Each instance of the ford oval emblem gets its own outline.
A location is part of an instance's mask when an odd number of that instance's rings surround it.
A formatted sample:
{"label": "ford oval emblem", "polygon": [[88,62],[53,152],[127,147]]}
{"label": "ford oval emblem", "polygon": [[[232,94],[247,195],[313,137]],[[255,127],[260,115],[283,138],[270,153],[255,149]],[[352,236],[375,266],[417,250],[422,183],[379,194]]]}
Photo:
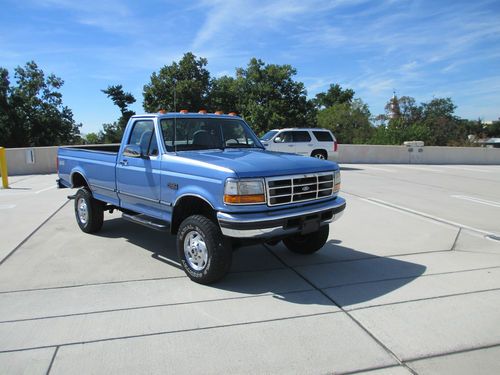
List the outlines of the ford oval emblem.
{"label": "ford oval emblem", "polygon": [[311,190],[310,189],[310,187],[308,186],[303,186],[301,190],[304,192]]}

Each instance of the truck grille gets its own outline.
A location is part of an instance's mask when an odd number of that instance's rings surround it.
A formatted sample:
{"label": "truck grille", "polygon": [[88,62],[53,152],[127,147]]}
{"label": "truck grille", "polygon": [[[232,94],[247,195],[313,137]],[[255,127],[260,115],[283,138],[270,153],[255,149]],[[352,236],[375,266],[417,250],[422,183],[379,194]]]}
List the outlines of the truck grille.
{"label": "truck grille", "polygon": [[282,176],[278,177],[266,178],[267,195],[268,205],[273,206],[319,199],[332,196],[334,187],[334,172],[326,172],[324,173],[317,173],[304,175]]}

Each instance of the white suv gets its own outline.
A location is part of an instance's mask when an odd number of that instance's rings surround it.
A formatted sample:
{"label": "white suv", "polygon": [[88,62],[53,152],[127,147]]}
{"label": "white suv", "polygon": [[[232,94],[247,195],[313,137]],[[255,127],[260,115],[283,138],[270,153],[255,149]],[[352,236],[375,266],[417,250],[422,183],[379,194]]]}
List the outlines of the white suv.
{"label": "white suv", "polygon": [[338,148],[336,139],[332,133],[327,129],[313,128],[288,128],[284,129],[277,129],[271,130],[259,139],[267,150],[281,152],[294,153],[306,156],[310,156],[322,159],[338,160]]}

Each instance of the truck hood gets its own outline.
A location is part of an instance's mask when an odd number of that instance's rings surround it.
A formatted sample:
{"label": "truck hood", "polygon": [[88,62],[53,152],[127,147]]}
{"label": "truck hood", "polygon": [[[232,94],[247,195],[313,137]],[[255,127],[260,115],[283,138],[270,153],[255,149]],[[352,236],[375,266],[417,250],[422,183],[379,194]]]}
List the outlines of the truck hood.
{"label": "truck hood", "polygon": [[273,152],[257,149],[228,149],[224,150],[190,151],[179,152],[178,156],[214,165],[218,167],[232,171],[242,178],[255,177],[264,177],[310,173],[337,170],[338,166],[336,163],[324,160],[287,153]]}

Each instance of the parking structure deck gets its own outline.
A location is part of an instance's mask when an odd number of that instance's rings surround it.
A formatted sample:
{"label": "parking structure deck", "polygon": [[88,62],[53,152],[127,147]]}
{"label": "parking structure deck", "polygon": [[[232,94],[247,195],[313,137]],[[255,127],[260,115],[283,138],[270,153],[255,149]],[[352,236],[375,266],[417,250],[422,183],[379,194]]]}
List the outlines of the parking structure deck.
{"label": "parking structure deck", "polygon": [[289,253],[283,245],[246,247],[235,252],[231,273],[222,281],[209,287],[190,282],[178,265],[174,237],[124,221],[117,212],[106,215],[102,231],[92,236],[80,231],[74,219],[73,202],[66,199],[72,190],[55,188],[55,175],[18,176],[10,178],[11,189],[0,191],[0,373],[5,374],[184,374],[290,373],[443,374],[500,374],[500,181],[500,166],[418,165],[347,165],[342,166],[342,194],[348,202],[344,217],[330,226],[330,239],[324,248],[310,257]]}

